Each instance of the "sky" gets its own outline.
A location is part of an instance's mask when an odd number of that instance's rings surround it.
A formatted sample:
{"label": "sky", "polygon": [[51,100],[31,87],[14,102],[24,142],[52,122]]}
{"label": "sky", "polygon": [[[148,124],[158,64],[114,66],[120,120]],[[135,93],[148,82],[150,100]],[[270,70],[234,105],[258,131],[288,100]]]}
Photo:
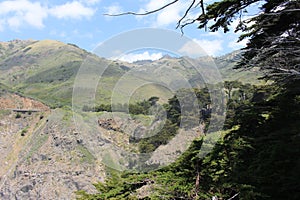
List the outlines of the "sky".
{"label": "sky", "polygon": [[[130,15],[115,17],[103,15],[106,13],[111,14],[115,14],[128,11],[141,12],[149,11],[158,8],[173,0],[122,0],[118,1],[100,0],[46,0],[42,1],[30,0],[0,0],[0,41],[9,41],[15,39],[27,39],[40,40],[49,39],[58,40],[67,43],[72,43],[88,51],[92,51],[100,44],[118,34],[128,31],[140,28],[159,28],[176,31],[180,34],[180,30],[176,29],[176,24],[188,6],[188,1],[182,1],[154,14],[146,16],[134,16]],[[220,31],[212,33],[197,29],[197,24],[193,24],[184,29],[184,35],[190,38],[201,46],[209,56],[220,56],[246,46],[246,40],[236,44],[239,33],[230,32],[225,34]],[[163,55],[158,52],[143,51],[135,55],[131,54],[129,58],[137,57],[134,59],[157,59]],[[197,10],[193,10],[190,17],[194,17],[198,14]],[[232,23],[237,24],[237,20]]]}

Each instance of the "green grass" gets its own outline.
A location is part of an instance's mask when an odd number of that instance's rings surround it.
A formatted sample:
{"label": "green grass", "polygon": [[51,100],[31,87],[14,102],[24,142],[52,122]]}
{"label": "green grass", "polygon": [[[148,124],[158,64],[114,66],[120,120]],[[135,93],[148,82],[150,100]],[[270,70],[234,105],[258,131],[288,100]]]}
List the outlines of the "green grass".
{"label": "green grass", "polygon": [[82,145],[77,145],[76,149],[77,147],[77,149],[82,155],[80,162],[83,163],[87,163],[92,164],[94,162],[95,158],[89,151],[87,148]]}
{"label": "green grass", "polygon": [[69,80],[65,82],[59,82],[51,84],[44,83],[24,84],[18,86],[20,87],[15,88],[15,90],[20,91],[27,96],[31,97],[40,101],[46,104],[51,107],[61,107],[66,105],[71,106],[72,93],[73,91],[72,84],[73,84],[71,80]]}
{"label": "green grass", "polygon": [[172,97],[171,91],[164,87],[156,84],[139,85],[139,83],[143,83],[143,80],[135,77],[128,77],[126,81],[123,81],[119,86],[118,83],[119,79],[118,75],[113,77],[101,77],[100,81],[98,85],[96,96],[96,105],[104,104],[108,104],[113,103],[113,104],[122,103],[120,104],[129,103],[134,103],[139,101],[146,100],[153,96],[157,96],[160,97],[160,102],[165,103],[168,99]]}
{"label": "green grass", "polygon": [[[44,41],[28,42],[27,46],[14,45],[14,51],[7,51],[8,55],[7,59],[0,61],[0,66],[10,69],[9,71],[1,71],[0,76],[0,87],[0,93],[8,89],[7,84],[11,87],[13,92],[19,92],[25,96],[29,96],[46,104],[53,108],[67,106],[71,106],[74,80],[77,72],[83,60],[89,54],[84,50],[80,49],[73,45],[51,40],[42,40]],[[125,64],[121,62],[103,62],[103,59],[96,57],[92,57],[91,64],[97,67],[107,67],[102,76],[97,80],[98,86],[95,93],[95,105],[116,103],[133,103],[147,99],[153,96],[158,96],[160,99],[160,103],[166,103],[169,98],[173,96],[170,90],[158,84],[152,84],[142,85],[148,82],[159,80],[163,82],[177,85],[180,87],[182,83],[177,81],[177,77],[172,76],[171,70],[174,70],[183,77],[188,78],[194,78],[192,84],[200,84],[200,79],[196,77],[197,73],[193,67],[188,63],[180,59],[168,59],[148,64],[143,70],[134,72],[135,76],[129,75],[127,80],[118,85],[118,81],[131,69],[124,69]],[[257,83],[257,71],[242,71],[238,72],[233,70],[234,62],[230,61],[231,55],[227,55],[217,61],[224,80],[240,80],[243,82]],[[98,66],[101,62],[105,66]],[[82,100],[88,97],[82,96]],[[90,84],[87,80],[86,84]],[[130,98],[126,97],[130,94]]]}
{"label": "green grass", "polygon": [[26,79],[25,83],[29,84],[36,83],[45,83],[49,84],[54,82],[54,84],[57,82],[62,82],[66,81],[75,76],[81,64],[81,62],[77,61],[69,61],[71,62],[63,63],[55,67],[51,68],[41,72],[37,73],[34,75]]}
{"label": "green grass", "polygon": [[7,116],[11,114],[13,112],[9,110],[0,110],[0,116]]}

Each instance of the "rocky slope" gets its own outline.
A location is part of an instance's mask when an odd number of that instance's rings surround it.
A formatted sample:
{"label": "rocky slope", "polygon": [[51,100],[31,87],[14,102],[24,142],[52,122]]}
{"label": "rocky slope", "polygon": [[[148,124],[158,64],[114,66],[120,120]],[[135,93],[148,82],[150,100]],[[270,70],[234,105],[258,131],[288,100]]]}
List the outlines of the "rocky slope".
{"label": "rocky slope", "polygon": [[[129,119],[127,115],[120,113],[114,116],[109,113],[85,113],[84,117],[91,122],[80,124],[79,120],[74,122],[72,110],[65,108],[51,109],[42,103],[32,99],[5,91],[0,96],[0,199],[76,199],[75,192],[79,190],[89,191],[91,193],[96,192],[93,183],[103,181],[106,175],[105,167],[102,162],[103,153],[103,149],[107,148],[115,147],[123,149],[127,151],[136,152],[137,148],[129,142],[130,133],[135,134],[140,134],[136,131],[143,133],[142,127],[149,125],[138,117],[134,119]],[[84,129],[78,128],[78,126],[86,127],[91,124],[96,126],[96,131],[90,128]],[[120,151],[113,156],[122,156]],[[94,118],[99,119],[93,124]],[[112,157],[110,159],[119,159],[116,157]],[[120,163],[113,163],[117,165]]]}
{"label": "rocky slope", "polygon": [[[82,137],[75,129],[70,113],[61,109],[51,110],[46,106],[39,102],[13,94],[8,94],[0,97],[1,106],[0,115],[0,199],[75,199],[75,191],[83,189],[92,192],[96,191],[92,183],[102,181],[105,176],[102,165],[99,160],[95,159],[86,147],[82,143]],[[31,112],[31,110],[39,110],[36,112]],[[19,109],[13,111],[16,107]]]}

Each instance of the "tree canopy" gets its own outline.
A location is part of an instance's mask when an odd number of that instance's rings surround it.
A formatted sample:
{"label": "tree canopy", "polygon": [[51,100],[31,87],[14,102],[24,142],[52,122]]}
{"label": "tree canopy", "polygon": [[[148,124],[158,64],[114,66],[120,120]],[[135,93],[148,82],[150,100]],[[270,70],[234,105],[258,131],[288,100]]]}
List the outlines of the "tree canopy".
{"label": "tree canopy", "polygon": [[[205,11],[195,20],[199,23],[199,29],[208,27],[209,31],[216,31],[222,28],[224,32],[229,31],[230,26],[234,20],[239,20],[238,26],[234,27],[234,31],[241,31],[240,40],[249,39],[247,46],[243,50],[242,59],[237,67],[241,68],[260,67],[265,73],[265,78],[272,79],[284,83],[292,79],[300,79],[300,2],[295,0],[270,0],[266,1],[258,0],[224,0],[217,1],[207,6]],[[253,16],[245,19],[243,15],[247,13],[247,9],[254,4],[259,7],[260,12]]]}

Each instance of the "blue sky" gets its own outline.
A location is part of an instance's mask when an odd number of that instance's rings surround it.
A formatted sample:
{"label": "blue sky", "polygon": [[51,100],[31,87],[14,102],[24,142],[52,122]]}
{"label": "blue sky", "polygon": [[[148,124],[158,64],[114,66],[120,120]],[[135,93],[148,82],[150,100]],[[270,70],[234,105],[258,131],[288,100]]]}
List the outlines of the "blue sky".
{"label": "blue sky", "polygon": [[[32,39],[36,40],[51,39],[58,40],[67,43],[73,43],[84,49],[91,51],[100,43],[120,33],[138,28],[153,27],[173,30],[181,32],[175,29],[176,23],[187,7],[186,1],[181,1],[160,12],[147,16],[129,16],[111,17],[102,15],[105,13],[113,14],[128,11],[142,12],[158,8],[166,3],[171,2],[171,0],[123,0],[119,1],[97,0],[47,0],[43,1],[29,0],[5,0],[0,2],[0,41],[7,41],[17,39]],[[216,56],[225,54],[244,46],[246,41],[236,44],[238,34],[232,32],[225,34],[221,32],[211,33],[197,29],[197,23],[184,29],[185,36],[189,37],[200,44],[205,50],[210,55]],[[151,58],[152,54],[157,57],[157,53],[144,53],[144,55]],[[197,12],[191,13],[191,17],[196,16]],[[232,23],[237,24],[237,21]]]}

